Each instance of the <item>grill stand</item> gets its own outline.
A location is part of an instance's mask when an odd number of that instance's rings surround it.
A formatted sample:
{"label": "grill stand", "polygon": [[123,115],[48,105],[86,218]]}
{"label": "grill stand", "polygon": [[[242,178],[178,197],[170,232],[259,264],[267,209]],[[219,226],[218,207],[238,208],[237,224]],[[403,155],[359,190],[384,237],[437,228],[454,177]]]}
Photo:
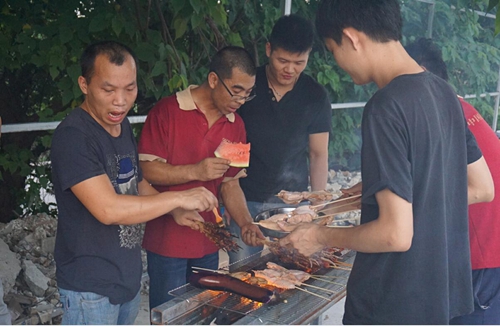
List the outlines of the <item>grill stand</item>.
{"label": "grill stand", "polygon": [[[296,324],[317,324],[322,313],[326,311],[345,296],[345,289],[346,279],[342,279],[343,286],[333,286],[328,283],[310,279],[307,283],[333,290],[336,292],[328,296],[330,300],[325,300],[297,290],[286,290],[282,295],[287,302],[283,302],[273,305],[264,305],[258,308],[247,311],[239,311],[229,302],[239,301],[240,296],[228,293],[197,289],[188,284],[169,292],[177,297],[152,309],[151,314],[152,324],[160,325],[165,324],[170,325],[209,324],[217,318],[217,324],[230,324],[239,325]],[[276,261],[275,256],[265,250],[260,257],[249,257],[250,261],[241,262],[238,270],[243,271],[254,269],[263,269],[268,261]],[[348,278],[349,271],[334,269],[324,269],[315,274],[333,275]],[[348,252],[344,257],[343,262],[353,263],[355,252]],[[328,292],[318,291],[312,291],[319,294],[324,295]]]}

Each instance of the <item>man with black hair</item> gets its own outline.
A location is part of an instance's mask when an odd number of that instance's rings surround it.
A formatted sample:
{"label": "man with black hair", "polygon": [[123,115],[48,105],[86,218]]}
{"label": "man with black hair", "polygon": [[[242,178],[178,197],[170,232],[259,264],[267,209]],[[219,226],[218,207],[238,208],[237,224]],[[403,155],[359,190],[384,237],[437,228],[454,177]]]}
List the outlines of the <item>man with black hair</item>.
{"label": "man with black hair", "polygon": [[159,193],[142,177],[134,135],[126,115],[134,104],[137,94],[137,78],[136,60],[131,50],[124,45],[113,41],[105,41],[92,44],[85,49],[80,60],[82,73],[77,82],[85,97],[84,102],[67,116],[56,129],[52,140],[51,155],[53,183],[59,212],[54,256],[57,266],[56,275],[64,312],[62,324],[134,324],[139,308],[142,271],[141,246],[142,228],[140,224],[177,208],[196,211],[212,210],[217,204],[216,196],[203,187],[183,191]]}
{"label": "man with black hair", "polygon": [[[470,314],[453,318],[449,324],[459,324],[472,325],[487,324],[491,325],[500,324],[500,254],[500,221],[499,217],[500,207],[500,196],[496,196],[492,202],[469,205],[469,230],[471,257],[473,286],[474,312]],[[476,109],[461,97],[459,97],[468,127],[475,137],[491,172],[495,187],[500,187],[500,142],[495,133]],[[414,60],[427,70],[447,81],[448,77],[446,65],[442,58],[441,51],[431,39],[421,38],[406,46],[406,50]]]}
{"label": "man with black hair", "polygon": [[287,237],[280,241],[282,245],[291,244],[304,254],[310,254],[326,247],[350,248],[358,252],[347,284],[344,324],[448,324],[451,318],[471,312],[473,308],[469,250],[467,204],[493,200],[494,190],[491,175],[473,136],[468,129],[458,100],[452,88],[445,81],[420,67],[406,52],[400,42],[402,35],[402,19],[398,0],[323,0],[318,9],[316,22],[317,30],[339,66],[347,72],[356,84],[376,83],[379,89],[365,105],[362,122],[362,175],[363,179],[361,225],[350,228],[331,228],[310,224],[298,227]]}
{"label": "man with black hair", "polygon": [[[246,142],[245,128],[241,118],[235,113],[243,103],[250,101],[255,97],[252,93],[255,83],[255,64],[249,53],[241,47],[229,46],[218,51],[211,60],[210,70],[204,83],[199,86],[191,85],[186,89],[159,101],[149,113],[143,128],[139,144],[139,158],[145,177],[159,191],[185,190],[198,186],[204,186],[217,196],[221,198],[241,229],[238,233],[246,245],[258,245],[257,238],[264,239],[263,233],[252,222],[238,179],[246,175],[243,169],[229,166],[230,161],[214,157],[214,152],[224,138],[232,142]],[[198,212],[176,209],[170,213],[147,223],[144,237],[143,246],[147,251],[150,282],[150,307],[153,308],[173,298],[168,292],[187,283],[193,266],[216,270],[219,265],[218,247],[203,234],[199,232],[198,221],[216,222],[213,212]]]}
{"label": "man with black hair", "polygon": [[[314,36],[314,27],[310,21],[296,14],[281,17],[275,24],[268,41],[265,46],[268,63],[258,68],[256,79],[256,99],[243,105],[238,112],[244,120],[248,140],[251,144],[250,165],[247,171],[248,176],[241,180],[241,186],[245,194],[249,210],[253,217],[262,211],[273,208],[287,206],[275,195],[282,190],[295,191],[307,191],[309,184],[312,191],[325,190],[328,177],[328,144],[331,127],[331,105],[325,89],[311,77],[304,73],[313,44]],[[240,242],[242,249],[236,253],[229,253],[231,263],[260,251],[263,247],[249,247]],[[238,232],[238,226],[229,222],[229,228],[234,232]]]}

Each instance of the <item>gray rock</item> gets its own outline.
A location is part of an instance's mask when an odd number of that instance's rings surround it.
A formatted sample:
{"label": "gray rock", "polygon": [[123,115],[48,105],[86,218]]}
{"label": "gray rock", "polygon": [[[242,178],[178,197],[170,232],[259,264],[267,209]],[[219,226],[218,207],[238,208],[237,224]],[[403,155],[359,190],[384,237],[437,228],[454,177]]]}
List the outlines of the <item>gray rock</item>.
{"label": "gray rock", "polygon": [[55,246],[55,237],[50,237],[42,239],[41,240],[41,251],[47,254],[49,253],[53,254]]}
{"label": "gray rock", "polygon": [[45,276],[32,261],[28,260],[23,260],[22,266],[24,273],[24,278],[28,286],[35,296],[40,297],[44,296],[45,292],[48,288],[48,283],[50,279]]}
{"label": "gray rock", "polygon": [[5,294],[9,293],[15,283],[15,281],[21,269],[20,261],[16,258],[16,254],[11,251],[8,246],[4,241],[0,239],[0,257],[2,257],[0,260],[0,278],[2,282]]}

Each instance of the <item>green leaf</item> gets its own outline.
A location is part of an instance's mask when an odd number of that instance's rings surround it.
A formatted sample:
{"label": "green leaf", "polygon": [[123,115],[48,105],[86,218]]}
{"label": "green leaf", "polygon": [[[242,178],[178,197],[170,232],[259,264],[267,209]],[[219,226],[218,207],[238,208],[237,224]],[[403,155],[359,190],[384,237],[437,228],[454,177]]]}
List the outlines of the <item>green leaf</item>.
{"label": "green leaf", "polygon": [[102,31],[108,26],[108,22],[105,16],[106,15],[97,15],[97,16],[93,18],[90,22],[89,27],[89,31],[90,33],[94,33]]}
{"label": "green leaf", "polygon": [[200,0],[189,0],[190,3],[195,13],[198,14],[200,12],[202,4],[202,1]]}
{"label": "green leaf", "polygon": [[141,60],[147,62],[153,62],[156,60],[155,57],[155,53],[157,50],[152,44],[144,42],[140,42],[142,43],[137,44],[137,46],[135,49],[135,53],[139,60]]}
{"label": "green leaf", "polygon": [[111,25],[113,30],[116,35],[116,36],[120,36],[120,34],[123,28],[124,24],[122,19],[121,16],[114,16],[112,19]]}
{"label": "green leaf", "polygon": [[59,71],[57,67],[53,66],[52,65],[49,69],[50,74],[53,80],[55,80],[59,75]]}
{"label": "green leaf", "polygon": [[201,26],[204,21],[203,17],[199,15],[192,15],[191,18],[191,26],[194,30],[195,29]]}
{"label": "green leaf", "polygon": [[186,30],[187,30],[188,22],[186,19],[178,18],[174,21],[175,39],[178,39],[185,34]]}
{"label": "green leaf", "polygon": [[489,12],[496,6],[500,4],[500,0],[489,0],[488,6],[486,11]]}
{"label": "green leaf", "polygon": [[163,61],[158,61],[154,66],[151,72],[151,77],[154,77],[168,73],[167,72],[167,66],[165,62]]}
{"label": "green leaf", "polygon": [[68,42],[73,39],[73,33],[72,29],[71,29],[66,26],[61,26],[63,25],[59,26],[59,38],[62,44],[64,44]]}

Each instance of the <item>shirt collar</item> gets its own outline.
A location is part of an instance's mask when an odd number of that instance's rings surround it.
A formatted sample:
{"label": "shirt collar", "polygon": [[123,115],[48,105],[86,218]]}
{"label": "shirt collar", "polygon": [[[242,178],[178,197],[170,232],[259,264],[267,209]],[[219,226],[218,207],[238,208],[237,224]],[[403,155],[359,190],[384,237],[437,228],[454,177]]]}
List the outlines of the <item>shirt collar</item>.
{"label": "shirt collar", "polygon": [[[190,85],[185,89],[176,93],[176,97],[179,104],[180,109],[185,111],[196,110],[197,108],[195,103],[192,97],[191,90],[199,86],[197,85]],[[233,123],[235,121],[235,117],[234,113],[230,113],[226,115],[226,117],[229,121]]]}

